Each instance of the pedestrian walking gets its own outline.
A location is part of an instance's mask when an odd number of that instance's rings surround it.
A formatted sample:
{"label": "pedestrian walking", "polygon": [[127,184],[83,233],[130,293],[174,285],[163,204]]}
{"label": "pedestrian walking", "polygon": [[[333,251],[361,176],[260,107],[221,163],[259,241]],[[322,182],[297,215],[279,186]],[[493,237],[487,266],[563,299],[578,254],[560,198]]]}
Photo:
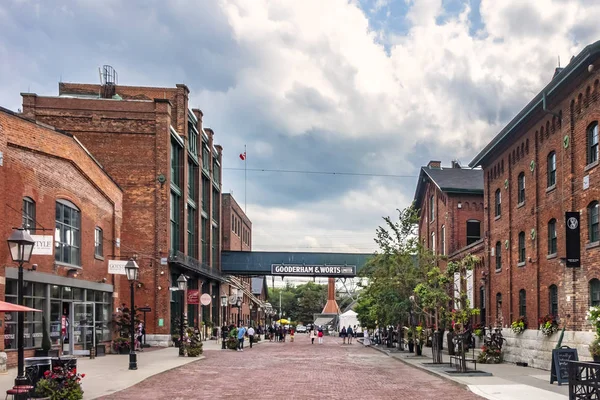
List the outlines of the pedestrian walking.
{"label": "pedestrian walking", "polygon": [[318,342],[319,344],[323,344],[323,332],[322,328],[319,328],[318,333]]}
{"label": "pedestrian walking", "polygon": [[348,342],[348,344],[352,344],[352,340],[353,338],[354,332],[351,326],[349,326],[346,331]]}
{"label": "pedestrian walking", "polygon": [[137,328],[137,332],[136,337],[134,351],[143,351],[142,348],[142,341],[145,330],[142,322],[140,322]]}
{"label": "pedestrian walking", "polygon": [[293,328],[290,328],[290,341],[293,342],[294,342],[294,333],[295,333]]}
{"label": "pedestrian walking", "polygon": [[254,340],[255,331],[253,327],[251,326],[250,326],[247,332],[249,340],[250,348],[252,348]]}
{"label": "pedestrian walking", "polygon": [[369,346],[371,345],[371,341],[369,335],[368,329],[365,329],[364,332],[364,340],[363,342],[364,346]]}
{"label": "pedestrian walking", "polygon": [[311,344],[314,344],[314,341],[317,336],[317,331],[314,329],[312,329],[310,335],[311,333]]}
{"label": "pedestrian walking", "polygon": [[237,351],[239,351],[243,352],[243,349],[244,337],[246,333],[246,328],[241,325],[239,325],[238,330],[238,334],[237,338],[238,340],[238,347]]}
{"label": "pedestrian walking", "polygon": [[226,350],[226,341],[228,336],[229,330],[229,329],[226,323],[224,322],[222,327],[221,328],[222,347],[221,348],[222,350]]}
{"label": "pedestrian walking", "polygon": [[347,334],[345,326],[343,326],[340,332],[340,336],[341,336],[343,340],[343,344],[346,344],[346,338]]}

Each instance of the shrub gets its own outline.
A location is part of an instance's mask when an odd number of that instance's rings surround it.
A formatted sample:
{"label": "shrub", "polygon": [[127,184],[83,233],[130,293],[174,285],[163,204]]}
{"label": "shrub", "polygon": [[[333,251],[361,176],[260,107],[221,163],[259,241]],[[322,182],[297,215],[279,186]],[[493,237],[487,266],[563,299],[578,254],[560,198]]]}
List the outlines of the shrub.
{"label": "shrub", "polygon": [[46,371],[43,378],[36,384],[35,391],[36,396],[41,397],[48,397],[52,400],[79,400],[83,399],[83,392],[80,381],[85,377],[85,374],[78,374],[75,368],[71,369],[61,366],[56,366],[50,371]]}
{"label": "shrub", "polygon": [[539,328],[542,332],[544,335],[549,336],[557,332],[559,327],[558,322],[555,316],[549,314],[539,319]]}

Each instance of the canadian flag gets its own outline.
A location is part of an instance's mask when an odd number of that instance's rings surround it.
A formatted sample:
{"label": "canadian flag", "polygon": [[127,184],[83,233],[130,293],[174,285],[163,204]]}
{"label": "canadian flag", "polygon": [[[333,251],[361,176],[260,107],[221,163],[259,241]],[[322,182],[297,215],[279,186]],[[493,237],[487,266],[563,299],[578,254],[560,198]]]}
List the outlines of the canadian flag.
{"label": "canadian flag", "polygon": [[239,156],[241,160],[245,160],[246,158],[246,152],[242,153],[239,155]]}

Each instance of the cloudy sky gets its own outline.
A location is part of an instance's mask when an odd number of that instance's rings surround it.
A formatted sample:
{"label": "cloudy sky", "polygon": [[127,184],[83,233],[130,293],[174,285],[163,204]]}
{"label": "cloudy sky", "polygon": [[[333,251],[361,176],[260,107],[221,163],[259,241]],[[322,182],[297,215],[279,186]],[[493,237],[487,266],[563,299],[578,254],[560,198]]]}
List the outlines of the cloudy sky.
{"label": "cloudy sky", "polygon": [[[550,80],[559,56],[563,66],[584,47],[600,38],[600,3],[596,0],[226,0],[71,0],[4,0],[0,4],[0,105],[17,111],[20,106],[20,92],[35,92],[41,95],[57,95],[58,81],[96,83],[99,65],[110,64],[119,72],[119,84],[158,86],[186,83],[191,91],[190,106],[203,109],[205,125],[212,127],[224,149],[224,191],[229,192],[244,206],[244,164],[238,157],[247,144],[247,212],[254,225],[254,249],[353,252],[372,252],[374,232],[382,218],[411,203],[419,167],[436,158],[447,164],[454,158],[465,164]],[[258,172],[250,169],[351,173],[363,175],[340,175],[280,172]]]}

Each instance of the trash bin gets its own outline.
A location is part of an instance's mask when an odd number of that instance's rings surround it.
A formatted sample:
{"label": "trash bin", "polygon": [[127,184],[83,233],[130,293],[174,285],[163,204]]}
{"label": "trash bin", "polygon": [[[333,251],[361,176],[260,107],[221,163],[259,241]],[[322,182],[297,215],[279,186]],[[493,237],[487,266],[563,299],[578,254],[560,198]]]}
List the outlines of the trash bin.
{"label": "trash bin", "polygon": [[31,385],[35,387],[38,381],[42,379],[45,372],[50,370],[51,366],[51,357],[31,357],[24,359],[25,365],[25,371],[26,375],[29,380]]}
{"label": "trash bin", "polygon": [[53,357],[51,360],[51,364],[52,368],[57,367],[65,367],[69,370],[76,369],[77,367],[77,358],[74,356],[65,356],[61,357]]}

